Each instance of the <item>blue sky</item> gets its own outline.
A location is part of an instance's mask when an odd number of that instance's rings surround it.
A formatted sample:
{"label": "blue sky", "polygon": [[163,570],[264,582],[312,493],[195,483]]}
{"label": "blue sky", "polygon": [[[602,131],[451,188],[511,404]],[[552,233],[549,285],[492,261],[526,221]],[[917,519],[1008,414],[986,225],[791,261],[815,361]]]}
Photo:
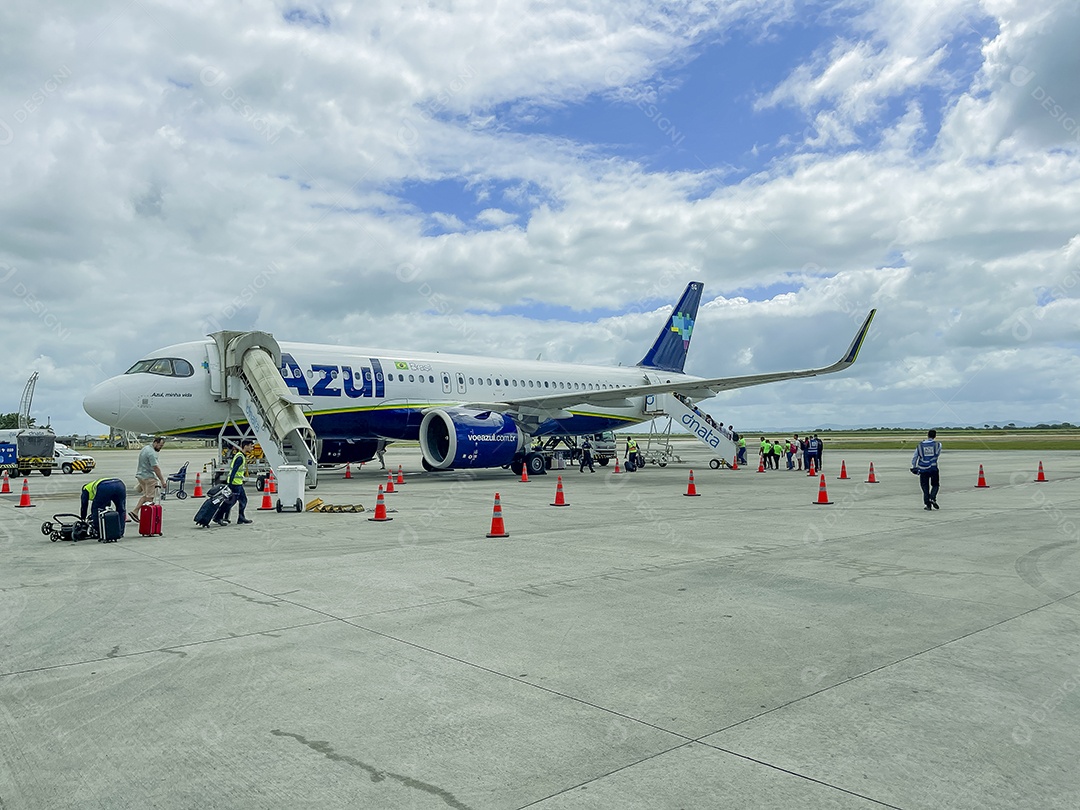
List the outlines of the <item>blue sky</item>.
{"label": "blue sky", "polygon": [[737,423],[767,417],[768,424],[1077,421],[1080,291],[1080,7],[1070,0],[1025,5],[1005,0],[856,0],[839,4],[797,0],[591,0],[533,8],[503,3],[314,2],[253,5],[46,1],[0,9],[0,180],[9,192],[0,203],[0,311],[18,341],[9,343],[4,388],[17,393],[35,369],[40,375],[35,402],[64,431],[95,430],[79,406],[81,393],[158,346],[199,338],[213,328],[261,328],[287,340],[599,363],[637,363],[688,280],[705,283],[688,369],[709,376],[804,368],[841,353],[867,310],[879,308],[871,342],[852,371],[824,382],[748,389],[704,403]]}

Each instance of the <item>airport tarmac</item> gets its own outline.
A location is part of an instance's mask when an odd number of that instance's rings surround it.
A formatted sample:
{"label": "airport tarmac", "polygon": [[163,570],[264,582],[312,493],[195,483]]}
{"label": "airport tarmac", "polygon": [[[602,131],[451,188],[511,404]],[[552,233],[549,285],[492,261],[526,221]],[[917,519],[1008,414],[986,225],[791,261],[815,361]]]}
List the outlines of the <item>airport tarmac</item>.
{"label": "airport tarmac", "polygon": [[[387,466],[404,465],[406,483],[386,499],[393,521],[376,523],[366,514],[295,514],[258,511],[262,494],[249,489],[251,526],[194,528],[195,499],[165,501],[165,536],[141,539],[132,526],[118,544],[50,542],[38,529],[55,512],[77,512],[82,475],[29,478],[34,508],[17,509],[22,480],[0,505],[0,808],[636,808],[1080,808],[1080,556],[1080,453],[944,452],[939,511],[924,512],[908,451],[826,452],[829,505],[817,505],[819,480],[794,471],[709,470],[707,449],[690,441],[677,445],[685,463],[622,474],[562,471],[567,508],[554,508],[555,474],[521,482],[507,471],[418,475],[419,450],[389,448]],[[383,473],[369,464],[346,481],[340,472],[322,475],[316,494],[328,503],[374,505]],[[134,485],[135,451],[100,452],[94,477],[118,476]],[[189,493],[208,451],[164,450],[160,458],[167,473],[190,461]],[[487,539],[497,491],[509,539]],[[700,497],[685,497],[691,467]],[[975,488],[980,462],[990,487]],[[1048,482],[1032,482],[1041,459]],[[872,461],[879,484],[864,483]],[[837,480],[842,458],[851,479]]]}

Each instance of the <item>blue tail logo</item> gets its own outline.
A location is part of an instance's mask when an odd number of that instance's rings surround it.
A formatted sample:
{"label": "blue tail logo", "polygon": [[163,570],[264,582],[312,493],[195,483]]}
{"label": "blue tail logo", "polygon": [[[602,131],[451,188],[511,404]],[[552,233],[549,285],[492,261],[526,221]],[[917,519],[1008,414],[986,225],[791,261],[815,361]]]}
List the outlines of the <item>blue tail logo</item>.
{"label": "blue tail logo", "polygon": [[690,282],[664,327],[645,356],[638,364],[641,367],[677,373],[682,373],[703,288],[702,282]]}

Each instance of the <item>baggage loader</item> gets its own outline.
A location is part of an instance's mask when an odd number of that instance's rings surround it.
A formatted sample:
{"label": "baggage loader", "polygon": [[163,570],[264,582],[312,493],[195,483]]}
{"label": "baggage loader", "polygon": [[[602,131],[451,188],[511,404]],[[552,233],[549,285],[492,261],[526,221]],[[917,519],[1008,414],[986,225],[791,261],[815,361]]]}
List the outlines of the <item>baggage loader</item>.
{"label": "baggage loader", "polygon": [[139,531],[140,536],[162,536],[163,511],[161,504],[145,504],[140,508]]}

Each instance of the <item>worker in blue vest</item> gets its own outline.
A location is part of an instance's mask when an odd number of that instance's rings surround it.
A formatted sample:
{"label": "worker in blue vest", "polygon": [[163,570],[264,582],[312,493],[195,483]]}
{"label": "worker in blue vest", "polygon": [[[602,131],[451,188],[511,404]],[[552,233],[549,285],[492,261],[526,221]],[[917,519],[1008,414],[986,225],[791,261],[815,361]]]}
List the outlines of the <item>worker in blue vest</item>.
{"label": "worker in blue vest", "polygon": [[919,475],[925,510],[940,509],[936,499],[939,488],[939,475],[938,462],[942,449],[941,443],[936,440],[936,430],[930,429],[927,434],[927,438],[919,443],[912,458],[911,467],[911,472]]}
{"label": "worker in blue vest", "polygon": [[[225,483],[231,489],[238,507],[237,524],[252,524],[252,520],[246,517],[247,496],[243,484],[246,473],[246,466],[247,454],[253,450],[253,442],[250,438],[241,441],[240,451],[234,454]],[[231,499],[226,501],[222,508],[215,517],[214,522],[222,526],[230,523],[228,518],[233,500]]]}
{"label": "worker in blue vest", "polygon": [[121,533],[127,520],[126,503],[126,486],[121,479],[110,478],[91,481],[82,487],[80,497],[80,519],[86,520],[88,508],[90,512],[90,526],[96,528],[98,524],[98,516],[102,510],[111,505],[122,515]]}

